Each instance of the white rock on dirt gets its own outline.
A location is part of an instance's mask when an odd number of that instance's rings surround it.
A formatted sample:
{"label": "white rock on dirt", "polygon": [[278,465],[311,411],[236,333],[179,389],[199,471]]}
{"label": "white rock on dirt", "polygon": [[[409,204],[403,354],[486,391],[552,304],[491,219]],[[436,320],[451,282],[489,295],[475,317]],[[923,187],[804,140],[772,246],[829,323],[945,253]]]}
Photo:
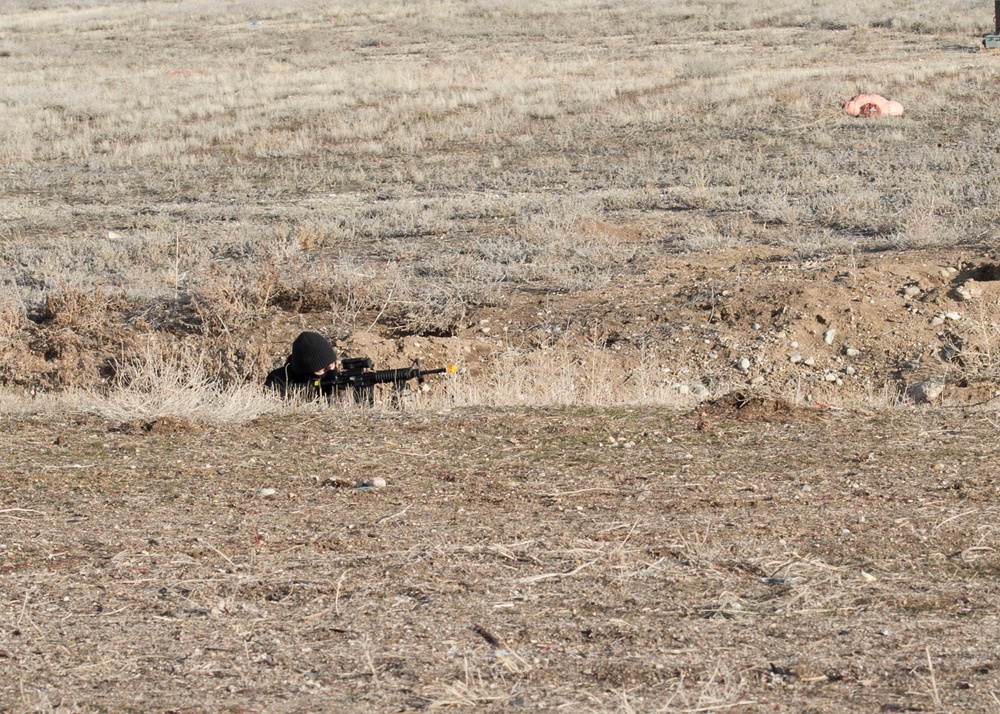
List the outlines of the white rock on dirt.
{"label": "white rock on dirt", "polygon": [[958,299],[962,301],[969,301],[982,296],[982,288],[975,281],[970,279],[963,284],[955,289],[955,294]]}
{"label": "white rock on dirt", "polygon": [[824,333],[823,337],[823,341],[828,345],[832,345],[836,336],[837,332],[836,328],[830,328]]}
{"label": "white rock on dirt", "polygon": [[945,378],[938,376],[932,376],[910,387],[907,391],[907,395],[915,402],[919,404],[933,403],[940,398],[946,385]]}

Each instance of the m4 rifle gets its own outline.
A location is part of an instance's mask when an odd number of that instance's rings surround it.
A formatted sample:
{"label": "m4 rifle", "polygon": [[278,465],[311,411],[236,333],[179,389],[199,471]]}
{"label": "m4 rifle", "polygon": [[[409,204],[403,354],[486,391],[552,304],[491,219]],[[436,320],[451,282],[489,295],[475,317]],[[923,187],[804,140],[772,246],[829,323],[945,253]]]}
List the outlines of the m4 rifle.
{"label": "m4 rifle", "polygon": [[391,384],[397,398],[408,386],[408,382],[415,379],[421,385],[427,375],[458,372],[455,365],[425,370],[420,368],[419,360],[415,361],[412,367],[375,370],[373,361],[367,357],[359,358],[344,358],[339,369],[326,373],[319,378],[318,386],[323,395],[329,397],[339,396],[350,393],[355,403],[373,405],[375,386],[381,384]]}

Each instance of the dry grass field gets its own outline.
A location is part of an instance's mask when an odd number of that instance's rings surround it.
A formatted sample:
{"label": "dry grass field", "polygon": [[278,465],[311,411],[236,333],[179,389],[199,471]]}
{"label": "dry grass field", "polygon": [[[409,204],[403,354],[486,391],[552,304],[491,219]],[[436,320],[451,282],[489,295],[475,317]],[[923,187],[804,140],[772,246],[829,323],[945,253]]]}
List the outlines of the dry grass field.
{"label": "dry grass field", "polygon": [[[0,711],[401,711],[423,709],[685,712],[999,711],[995,458],[1000,370],[1000,183],[996,182],[999,53],[980,49],[994,22],[988,3],[661,2],[389,0],[337,2],[10,0],[0,7],[0,440],[7,455],[0,481]],[[458,374],[435,377],[402,410],[278,401],[258,386],[303,328],[328,334],[345,355],[373,357],[379,367],[458,364]],[[902,102],[902,118],[849,118],[840,103],[863,91]],[[375,474],[390,482],[384,490],[355,487]]]}

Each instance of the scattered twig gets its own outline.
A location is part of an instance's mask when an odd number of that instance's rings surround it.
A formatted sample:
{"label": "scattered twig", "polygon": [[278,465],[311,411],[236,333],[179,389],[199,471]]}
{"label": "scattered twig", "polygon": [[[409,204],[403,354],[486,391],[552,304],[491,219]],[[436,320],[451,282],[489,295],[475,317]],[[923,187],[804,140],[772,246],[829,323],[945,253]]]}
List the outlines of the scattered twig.
{"label": "scattered twig", "polygon": [[690,709],[680,710],[686,714],[694,714],[702,712],[709,712],[718,711],[756,704],[757,700],[746,700],[725,704],[721,704]]}
{"label": "scattered twig", "polygon": [[488,643],[492,646],[498,649],[503,647],[502,641],[490,631],[480,624],[476,624],[471,628],[484,639]]}
{"label": "scattered twig", "polygon": [[200,542],[216,553],[221,557],[227,561],[231,567],[236,568],[235,563],[227,556],[214,546],[206,541],[200,539]]}
{"label": "scattered twig", "polygon": [[340,576],[337,583],[335,594],[335,599],[334,606],[335,614],[339,617],[341,614],[339,604],[341,589],[343,581],[346,576],[347,572],[345,570]]}
{"label": "scattered twig", "polygon": [[495,544],[488,549],[502,557],[515,562],[522,562],[529,561],[538,565],[544,564],[536,557],[529,553],[516,554],[508,548],[499,544]]}
{"label": "scattered twig", "polygon": [[378,675],[371,653],[371,643],[367,639],[364,644],[365,656],[369,669],[371,673],[373,682],[377,691],[381,694],[381,686]]}
{"label": "scattered twig", "polygon": [[44,516],[48,515],[44,512],[33,509],[17,508],[8,508],[6,509],[0,509],[0,515],[1,515],[13,512],[33,513]]}
{"label": "scattered twig", "polygon": [[389,290],[386,300],[381,309],[372,322],[368,329],[369,332],[374,328],[379,319],[383,316],[391,299],[395,288]]}
{"label": "scattered twig", "polygon": [[19,627],[23,619],[27,619],[28,623],[37,631],[39,635],[43,635],[42,630],[38,627],[27,613],[27,608],[29,600],[29,593],[26,591],[23,605],[17,621],[16,626]]}
{"label": "scattered twig", "polygon": [[572,495],[589,492],[600,492],[619,493],[620,489],[609,488],[605,487],[594,487],[568,491],[539,494],[543,497],[551,498],[555,498]]}
{"label": "scattered twig", "polygon": [[940,710],[942,705],[936,682],[935,674],[931,656],[928,646],[925,646],[925,651],[929,672],[932,698],[937,709]]}
{"label": "scattered twig", "polygon": [[305,616],[302,618],[303,622],[312,622],[321,619],[327,615],[334,607],[329,607],[315,614]]}
{"label": "scattered twig", "polygon": [[947,523],[954,520],[976,512],[980,509],[971,509],[966,511],[952,516],[942,521],[938,525],[934,526],[932,530],[937,530]]}
{"label": "scattered twig", "polygon": [[995,549],[987,546],[974,546],[951,553],[946,556],[948,559],[959,558],[965,560],[966,553],[985,552],[995,552]]}
{"label": "scattered twig", "polygon": [[602,558],[599,557],[582,564],[576,568],[570,571],[562,573],[547,573],[520,579],[519,583],[527,584],[547,579],[569,577],[574,575],[597,562]]}
{"label": "scattered twig", "polygon": [[365,527],[370,527],[378,524],[382,522],[387,520],[391,520],[399,517],[405,514],[409,510],[410,506],[406,506],[402,511],[394,514],[385,515],[378,518],[365,524]]}

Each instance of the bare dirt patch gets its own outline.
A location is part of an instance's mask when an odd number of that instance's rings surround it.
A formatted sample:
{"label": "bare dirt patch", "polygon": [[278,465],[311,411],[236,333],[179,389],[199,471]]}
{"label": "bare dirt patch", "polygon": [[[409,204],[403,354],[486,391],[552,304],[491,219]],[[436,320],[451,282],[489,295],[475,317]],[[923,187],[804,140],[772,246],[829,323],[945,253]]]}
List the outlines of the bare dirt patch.
{"label": "bare dirt patch", "polygon": [[[714,409],[707,429],[680,414],[649,410],[475,411],[435,415],[379,415],[349,412],[260,422],[237,429],[127,431],[95,420],[5,422],[8,465],[0,480],[3,618],[0,627],[0,697],[10,711],[187,710],[532,710],[570,707],[580,711],[991,711],[1000,686],[992,644],[998,636],[996,426],[991,414],[946,410],[864,415],[826,411],[821,419],[779,418],[776,404],[756,404],[758,418],[746,419],[748,404]],[[378,475],[388,482],[383,489],[357,489],[354,482]]]}

